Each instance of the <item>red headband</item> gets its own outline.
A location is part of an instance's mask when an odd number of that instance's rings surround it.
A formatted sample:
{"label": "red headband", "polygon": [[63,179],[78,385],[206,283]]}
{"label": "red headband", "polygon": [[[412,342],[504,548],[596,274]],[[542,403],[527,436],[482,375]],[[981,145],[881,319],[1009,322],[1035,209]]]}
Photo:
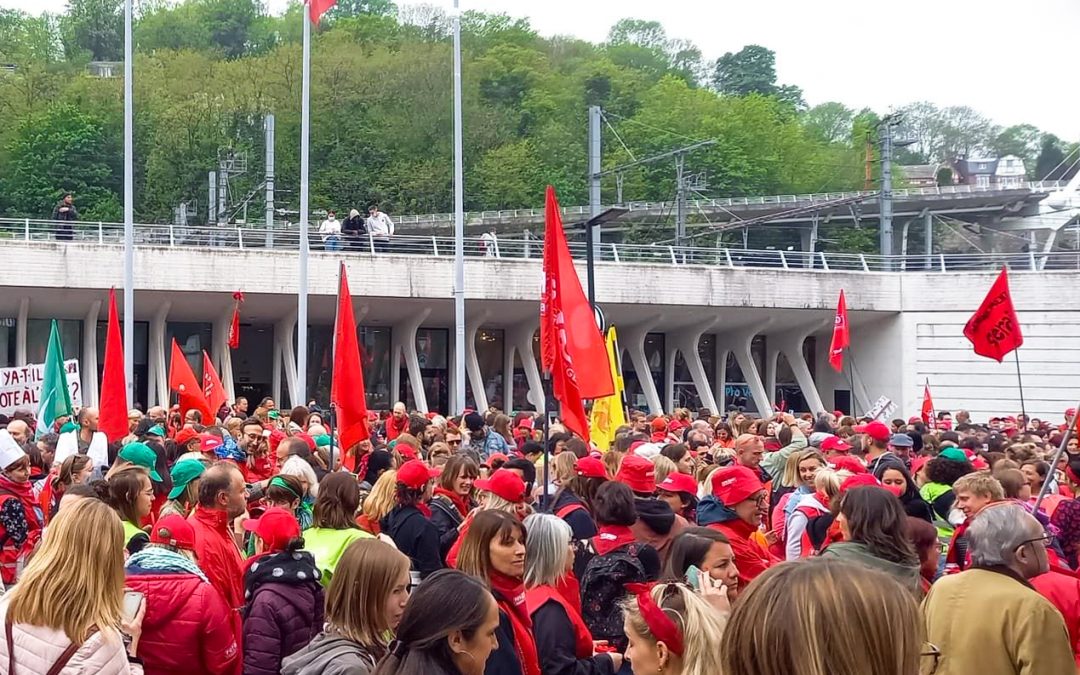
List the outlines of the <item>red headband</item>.
{"label": "red headband", "polygon": [[652,598],[651,591],[654,584],[627,584],[626,589],[635,595],[639,612],[657,642],[663,642],[672,652],[681,657],[684,652],[683,637],[678,627],[672,619],[668,617]]}

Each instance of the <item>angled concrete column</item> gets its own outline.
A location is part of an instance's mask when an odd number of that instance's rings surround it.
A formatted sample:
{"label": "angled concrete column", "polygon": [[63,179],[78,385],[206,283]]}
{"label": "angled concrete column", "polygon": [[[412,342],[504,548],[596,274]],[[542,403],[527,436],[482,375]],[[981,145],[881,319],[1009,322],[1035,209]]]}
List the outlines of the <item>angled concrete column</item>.
{"label": "angled concrete column", "polygon": [[770,349],[775,345],[777,351],[784,354],[795,376],[797,382],[807,403],[815,413],[825,411],[822,399],[804,356],[802,347],[808,337],[820,330],[821,324],[815,324],[811,326],[790,331],[782,334],[768,336]]}
{"label": "angled concrete column", "polygon": [[15,365],[19,366],[23,366],[27,364],[27,337],[29,305],[29,298],[23,296],[20,300],[16,324],[16,334]]}
{"label": "angled concrete column", "polygon": [[716,351],[715,358],[715,382],[714,397],[718,405],[717,412],[720,416],[724,416],[726,404],[726,363],[729,350],[721,344],[718,336],[715,347]]}
{"label": "angled concrete column", "polygon": [[149,375],[148,394],[148,406],[159,405],[168,408],[170,400],[167,369],[168,357],[168,347],[165,342],[167,316],[171,307],[171,301],[165,301],[158,308],[149,326],[148,353],[148,371]]}
{"label": "angled concrete column", "polygon": [[504,350],[502,362],[503,404],[503,410],[509,414],[514,410],[513,387],[515,345],[510,340],[510,331],[504,328],[504,338],[503,342]]}
{"label": "angled concrete column", "polygon": [[428,307],[406,320],[392,327],[392,386],[394,386],[394,398],[400,391],[400,365],[403,359],[407,369],[417,411],[424,413],[428,413],[428,407],[416,349],[416,335],[418,329],[431,313],[432,308]]}
{"label": "angled concrete column", "polygon": [[[716,317],[707,321],[692,327],[668,334],[666,342],[669,347],[669,353],[667,385],[667,409],[671,411],[674,407],[674,377],[675,355],[676,351],[681,353],[690,373],[699,397],[703,405],[714,411],[718,410],[715,397],[698,350],[698,345],[703,334],[715,326],[720,317]],[[674,347],[673,351],[670,346]]]}
{"label": "angled concrete column", "polygon": [[630,356],[640,385],[644,394],[651,413],[660,414],[664,412],[661,401],[654,383],[644,350],[645,337],[654,327],[662,322],[664,315],[658,315],[647,321],[625,329],[621,329],[621,346]]}
{"label": "angled concrete column", "polygon": [[483,377],[479,365],[475,347],[477,333],[482,324],[487,321],[491,314],[490,310],[484,310],[466,321],[466,368],[468,380],[471,386],[477,411],[485,411],[489,408]]}
{"label": "angled concrete column", "polygon": [[[98,365],[96,336],[97,332],[97,326],[102,300],[94,300],[91,304],[84,321],[83,332],[82,357],[80,361],[80,368],[83,406],[97,406],[99,389]],[[133,357],[125,354],[125,359]]]}
{"label": "angled concrete column", "polygon": [[778,358],[780,351],[772,343],[772,338],[770,335],[767,339],[765,362],[765,369],[764,386],[770,405],[770,410],[776,403],[776,390],[777,380]]}
{"label": "angled concrete column", "polygon": [[[533,349],[533,341],[539,322],[519,325],[512,329],[508,329],[505,336],[505,340],[508,345],[512,344],[521,361],[525,375],[529,385],[527,401],[532,404],[536,411],[542,413],[546,413],[546,402],[543,392],[543,385]],[[512,368],[509,372],[508,378],[512,377]],[[512,380],[508,380],[508,386],[512,386]]]}
{"label": "angled concrete column", "polygon": [[[297,322],[297,312],[294,310],[274,325],[275,376],[278,372],[278,368],[284,368],[285,382],[291,405],[295,406],[305,404],[297,400],[298,386],[294,344],[293,337]],[[281,407],[280,388],[280,374],[275,379],[275,402]]]}
{"label": "angled concrete column", "polygon": [[217,316],[213,324],[211,357],[214,362],[229,402],[235,402],[234,378],[231,360],[231,352],[228,345],[228,338],[234,305],[230,302]]}
{"label": "angled concrete column", "polygon": [[747,381],[756,408],[759,415],[764,416],[769,414],[771,410],[771,405],[756,364],[752,356],[751,345],[753,338],[761,332],[771,321],[765,320],[750,326],[726,333],[718,334],[718,343],[722,342],[723,346],[734,354],[735,358]]}

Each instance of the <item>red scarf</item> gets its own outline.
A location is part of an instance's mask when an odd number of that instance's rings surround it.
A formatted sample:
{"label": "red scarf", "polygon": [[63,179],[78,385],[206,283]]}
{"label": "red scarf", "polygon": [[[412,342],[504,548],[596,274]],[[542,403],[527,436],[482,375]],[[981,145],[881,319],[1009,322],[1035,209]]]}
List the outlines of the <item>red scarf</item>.
{"label": "red scarf", "polygon": [[513,630],[515,650],[522,668],[523,675],[541,675],[535,641],[532,631],[532,623],[526,603],[526,593],[523,581],[519,578],[510,577],[493,570],[490,579],[491,588],[495,593],[500,610],[507,614]]}
{"label": "red scarf", "polygon": [[355,472],[361,482],[365,480],[368,470],[368,466],[371,453],[366,451],[359,459]]}
{"label": "red scarf", "polygon": [[433,490],[435,495],[441,495],[447,498],[457,509],[462,518],[466,518],[470,510],[468,498],[457,493],[441,487],[437,487]]}
{"label": "red scarf", "polygon": [[966,531],[969,526],[969,520],[965,518],[965,521],[955,527],[950,543],[946,557],[945,574],[953,574],[963,570],[970,566],[970,562],[967,551],[965,551],[965,557],[961,559],[957,544],[961,538],[966,536]]}
{"label": "red scarf", "polygon": [[597,536],[592,539],[594,548],[599,555],[604,555],[618,548],[636,542],[636,537],[629,526],[610,525],[599,528]]}
{"label": "red scarf", "polygon": [[425,518],[430,520],[432,516],[431,510],[427,503],[421,502],[417,502],[415,505],[416,508]]}

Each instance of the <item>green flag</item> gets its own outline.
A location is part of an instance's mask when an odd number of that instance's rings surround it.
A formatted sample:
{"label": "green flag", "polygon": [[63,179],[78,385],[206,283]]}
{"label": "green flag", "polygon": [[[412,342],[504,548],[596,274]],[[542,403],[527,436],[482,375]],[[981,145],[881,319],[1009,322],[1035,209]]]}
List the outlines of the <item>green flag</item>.
{"label": "green flag", "polygon": [[42,376],[42,384],[37,415],[37,438],[53,430],[56,419],[62,416],[72,416],[73,413],[60,336],[56,320],[53,320]]}

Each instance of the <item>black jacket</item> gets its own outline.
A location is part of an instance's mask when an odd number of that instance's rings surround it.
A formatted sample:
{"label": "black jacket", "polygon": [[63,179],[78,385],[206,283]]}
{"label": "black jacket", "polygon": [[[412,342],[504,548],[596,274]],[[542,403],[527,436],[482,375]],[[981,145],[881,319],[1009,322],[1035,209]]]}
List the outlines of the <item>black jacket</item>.
{"label": "black jacket", "polygon": [[366,226],[366,220],[361,214],[353,218],[347,218],[342,221],[342,231],[343,235],[351,237],[356,237],[364,235],[367,231]]}
{"label": "black jacket", "polygon": [[[510,619],[502,609],[499,609],[499,623],[496,633],[498,644],[497,649],[491,652],[485,665],[484,675],[523,675],[523,669],[515,645],[513,627]],[[492,592],[498,596],[497,592]]]}
{"label": "black jacket", "polygon": [[550,512],[557,515],[564,507],[579,503],[584,508],[576,509],[561,518],[572,528],[572,539],[579,540],[589,539],[596,536],[598,530],[590,513],[582,500],[572,492],[564,489],[557,494]]}
{"label": "black jacket", "polygon": [[[54,208],[52,215],[52,220],[71,221],[75,221],[79,220],[79,214],[74,204],[66,204],[61,200]],[[62,212],[59,210],[64,207],[68,207],[68,212]]]}
{"label": "black jacket", "polygon": [[432,512],[431,521],[436,527],[439,534],[440,556],[444,562],[449,551],[459,536],[458,528],[464,519],[460,514],[456,506],[444,497],[434,496],[429,503]]}
{"label": "black jacket", "polygon": [[576,638],[573,626],[563,607],[558,602],[548,601],[532,613],[533,631],[542,673],[546,675],[610,675],[614,674],[612,659],[605,654],[600,654],[587,659],[576,659]]}
{"label": "black jacket", "polygon": [[404,506],[398,505],[380,523],[382,531],[392,538],[398,549],[410,558],[412,565],[412,570],[418,572],[421,580],[444,567],[439,548],[439,535],[436,526],[429,520],[414,506]]}

